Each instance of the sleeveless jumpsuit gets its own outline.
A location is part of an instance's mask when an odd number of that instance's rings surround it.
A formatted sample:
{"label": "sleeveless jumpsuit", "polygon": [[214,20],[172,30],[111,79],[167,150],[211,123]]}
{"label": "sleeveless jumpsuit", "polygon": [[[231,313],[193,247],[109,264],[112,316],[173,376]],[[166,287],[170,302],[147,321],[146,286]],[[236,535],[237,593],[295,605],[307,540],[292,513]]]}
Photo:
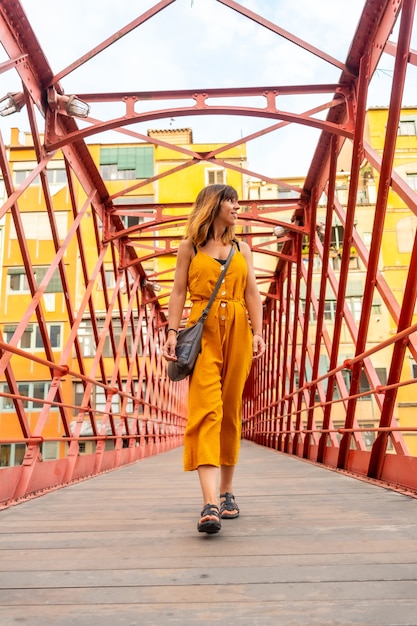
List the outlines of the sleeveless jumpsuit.
{"label": "sleeveless jumpsuit", "polygon": [[[201,465],[236,465],[240,448],[243,388],[250,371],[252,359],[252,335],[245,306],[244,295],[248,270],[246,260],[242,253],[236,249],[228,269],[204,324],[202,340],[202,350],[198,357],[189,384],[188,407],[188,419],[184,437],[184,471],[196,470]],[[212,293],[223,266],[220,262],[198,249],[189,266],[188,285],[192,305],[188,325],[195,323],[202,313]]]}

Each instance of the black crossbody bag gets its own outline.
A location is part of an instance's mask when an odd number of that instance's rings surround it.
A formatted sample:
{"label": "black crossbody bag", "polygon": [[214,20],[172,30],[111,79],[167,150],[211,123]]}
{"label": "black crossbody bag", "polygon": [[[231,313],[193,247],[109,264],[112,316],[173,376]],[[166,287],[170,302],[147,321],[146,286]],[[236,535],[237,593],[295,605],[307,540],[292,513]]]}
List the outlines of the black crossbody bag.
{"label": "black crossbody bag", "polygon": [[177,360],[168,362],[167,370],[169,378],[173,381],[179,381],[185,378],[192,373],[198,355],[201,351],[201,342],[204,323],[208,316],[210,310],[230,263],[235,250],[234,242],[233,243],[225,264],[208,303],[198,321],[193,325],[185,328],[179,331],[177,337],[176,352]]}

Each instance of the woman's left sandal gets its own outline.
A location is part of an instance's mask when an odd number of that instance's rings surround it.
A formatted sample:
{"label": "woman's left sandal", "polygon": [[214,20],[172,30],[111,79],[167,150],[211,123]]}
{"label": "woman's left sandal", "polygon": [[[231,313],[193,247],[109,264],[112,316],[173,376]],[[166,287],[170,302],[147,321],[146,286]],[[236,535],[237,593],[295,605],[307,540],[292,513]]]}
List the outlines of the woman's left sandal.
{"label": "woman's left sandal", "polygon": [[220,498],[225,500],[221,501],[220,510],[220,517],[223,519],[233,519],[238,517],[240,513],[238,505],[236,504],[234,495],[228,492],[224,493],[225,494],[220,494]]}
{"label": "woman's left sandal", "polygon": [[[213,534],[219,532],[221,528],[221,523],[219,509],[217,505],[213,504],[206,504],[203,509],[201,513],[201,519],[198,523],[197,528],[199,532],[204,532],[209,534]],[[203,518],[208,516],[216,517],[218,519],[209,519],[201,521]]]}

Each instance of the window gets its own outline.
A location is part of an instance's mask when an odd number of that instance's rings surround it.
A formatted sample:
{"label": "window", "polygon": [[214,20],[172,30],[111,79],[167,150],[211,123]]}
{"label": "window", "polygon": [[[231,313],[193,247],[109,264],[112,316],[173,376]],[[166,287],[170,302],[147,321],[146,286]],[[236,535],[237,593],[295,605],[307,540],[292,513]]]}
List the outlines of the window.
{"label": "window", "polygon": [[360,321],[362,308],[362,298],[360,297],[349,297],[351,298],[347,298],[347,303],[350,310],[352,314],[354,321],[358,323]]}
{"label": "window", "polygon": [[371,245],[372,239],[372,233],[368,232],[364,232],[363,235],[363,242],[369,251]]}
{"label": "window", "polygon": [[[7,285],[7,289],[9,293],[30,293],[29,284],[25,268],[21,267],[15,267],[11,268],[9,267],[7,271],[8,276]],[[60,274],[58,269],[56,269],[45,289],[45,293],[62,293],[63,289]],[[34,267],[33,269],[37,285],[39,286],[44,278],[49,268],[45,267]]]}
{"label": "window", "polygon": [[362,189],[357,191],[357,204],[369,204],[367,189]]}
{"label": "window", "polygon": [[26,451],[26,444],[0,444],[0,467],[8,467],[12,466],[21,465]]}
{"label": "window", "polygon": [[[32,170],[28,169],[29,170],[19,170],[14,172],[14,176],[15,186],[18,187],[23,184],[27,177],[31,174]],[[36,178],[32,181],[31,185],[34,186],[40,186],[40,177],[36,175]],[[34,162],[34,166],[36,165]]]}
{"label": "window", "polygon": [[[47,167],[46,174],[49,184],[54,185],[63,185],[67,183],[67,179],[65,167],[63,164],[59,165],[56,161]],[[20,186],[32,172],[36,164],[34,161],[32,169],[28,163],[24,164],[16,164],[15,166],[14,177],[15,185]],[[38,175],[30,185],[40,186],[40,176]],[[19,167],[22,169],[15,169]]]}
{"label": "window", "polygon": [[[144,209],[141,212],[144,214],[140,216],[136,215],[126,215],[122,216],[122,220],[126,228],[142,224],[153,221],[155,214],[154,210],[150,209]],[[151,198],[150,202],[154,201]]]}
{"label": "window", "polygon": [[[376,432],[372,430],[368,431],[365,431],[361,434],[363,434],[364,441],[367,448],[367,449],[371,449],[376,437]],[[361,428],[367,428],[371,429],[375,426],[371,423],[362,423],[364,424],[360,424]]]}
{"label": "window", "polygon": [[82,321],[79,327],[78,336],[82,351],[83,357],[90,357],[94,356],[96,349],[95,341],[93,334],[92,325],[90,321]]}
{"label": "window", "polygon": [[[359,393],[365,393],[371,390],[371,386],[365,371],[364,368],[361,372],[359,384]],[[387,381],[387,373],[386,368],[380,367],[382,368],[375,368],[375,371],[379,379],[381,385],[385,385]],[[343,369],[342,373],[348,392],[350,388],[351,380],[352,373],[350,369]],[[367,394],[357,399],[360,400],[368,400],[372,399],[372,394]]]}
{"label": "window", "polygon": [[[61,348],[61,336],[62,328],[60,324],[47,324],[48,335],[50,342],[52,348]],[[36,326],[35,341],[35,349],[43,349],[44,345],[40,331],[39,326]]]}
{"label": "window", "polygon": [[225,184],[225,170],[223,169],[215,169],[211,170],[206,170],[207,182],[208,185],[217,184]]}
{"label": "window", "polygon": [[313,272],[321,272],[322,264],[321,259],[318,254],[316,254],[314,255],[313,264]]}
{"label": "window", "polygon": [[[114,204],[132,205],[132,209],[136,212],[140,211],[141,215],[129,215],[129,208],[124,207],[126,214],[121,216],[121,218],[125,228],[135,227],[155,220],[155,211],[151,208],[141,208],[141,205],[154,203],[154,196],[128,196],[120,199],[115,199]],[[157,240],[153,244],[156,248],[159,245]],[[151,231],[154,236],[155,231]]]}
{"label": "window", "polygon": [[413,173],[407,173],[406,175],[406,179],[408,184],[413,190],[417,191],[417,172]]}
{"label": "window", "polygon": [[[46,211],[30,212],[21,213],[21,218],[25,234],[28,240],[45,241],[52,242],[52,232],[49,217]],[[64,240],[68,231],[68,213],[65,211],[55,211],[54,216],[60,240]],[[10,239],[14,240],[18,239],[13,220],[10,223]]]}
{"label": "window", "polygon": [[105,270],[105,279],[106,287],[110,289],[114,288],[116,283],[116,279],[115,275],[114,270]]}
{"label": "window", "polygon": [[[106,406],[107,398],[107,392],[104,388],[96,386],[94,390],[95,394],[95,408],[96,410],[104,412]],[[113,394],[111,401],[111,411],[114,413],[120,413],[120,396],[117,394]]]}
{"label": "window", "polygon": [[[44,350],[44,343],[38,325],[28,325],[22,335],[17,347],[34,351]],[[62,324],[56,323],[48,323],[46,326],[51,348],[56,349],[61,349],[62,345]],[[17,328],[17,325],[8,325],[4,327],[4,332],[7,342],[10,342]]]}
{"label": "window", "polygon": [[[94,386],[91,392],[91,397],[90,404],[92,408],[101,411],[105,411],[106,401],[106,397],[107,391],[101,387],[98,386]],[[80,382],[76,382],[74,385],[74,407],[80,407],[82,404],[84,393],[84,385]],[[111,403],[111,409],[114,414],[120,413],[122,405],[123,398],[117,394],[114,394]],[[133,412],[133,401],[129,398],[126,404],[126,412],[129,413]],[[79,408],[74,409],[74,414],[77,415],[79,411]],[[123,381],[122,385],[122,389],[124,389],[127,381]],[[137,380],[134,384],[136,395],[137,385]],[[96,418],[100,420],[102,417],[99,413]],[[131,394],[131,388],[126,392]]]}
{"label": "window", "polygon": [[42,454],[43,460],[47,461],[48,460],[54,460],[58,458],[58,442],[55,442],[51,441],[49,442],[45,442],[42,444],[42,448],[41,452]]}
{"label": "window", "polygon": [[[27,398],[33,398],[33,400],[22,400],[24,408],[34,411],[35,410],[40,411],[43,407],[43,402],[35,402],[35,400],[46,400],[50,387],[50,382],[44,381],[31,381],[29,382],[19,382],[17,385],[19,395],[24,396]],[[14,406],[13,399],[8,397],[0,396],[0,409],[4,411],[14,410]],[[10,394],[11,392],[7,383],[0,383],[0,389],[2,393]]]}
{"label": "window", "polygon": [[336,301],[334,300],[326,300],[324,306],[324,318],[325,320],[334,322],[335,318],[336,306]]}
{"label": "window", "polygon": [[[334,421],[333,423],[333,427],[336,431],[339,429],[344,428],[345,424],[344,422],[340,421]],[[342,438],[342,433],[336,432],[336,437],[339,443],[341,442]]]}
{"label": "window", "polygon": [[56,168],[52,169],[47,168],[47,179],[50,185],[64,185],[67,183],[67,179],[66,172],[65,168]]}
{"label": "window", "polygon": [[13,292],[24,292],[29,293],[30,291],[26,273],[24,268],[8,268],[8,291]]}
{"label": "window", "polygon": [[[85,357],[93,357],[96,353],[96,343],[94,339],[92,324],[90,320],[84,320],[80,325],[78,334],[84,358]],[[121,338],[122,330],[122,326],[120,320],[114,320],[112,326],[116,349],[117,350]],[[113,353],[109,333],[107,333],[106,336],[102,354],[103,357],[112,357]],[[127,328],[126,341],[129,355],[131,353],[133,342],[131,326]],[[98,320],[98,333],[101,334],[103,328],[104,320]],[[140,353],[140,344],[139,345],[139,355]]]}
{"label": "window", "polygon": [[344,231],[344,227],[341,225],[334,225],[336,226],[332,226],[331,236],[331,240],[330,245],[334,247],[337,250],[342,247],[343,243]]}
{"label": "window", "polygon": [[376,367],[375,370],[378,377],[381,385],[386,385],[387,383],[387,371],[385,367]]}
{"label": "window", "polygon": [[411,136],[416,135],[416,119],[412,117],[408,118],[404,118],[400,119],[398,133],[399,136]]}
{"label": "window", "polygon": [[[316,317],[316,313],[312,304],[313,303],[310,303],[309,312],[309,321],[311,322],[315,322],[317,318]],[[304,299],[300,299],[300,302],[301,310],[304,316],[305,316],[306,302]]]}
{"label": "window", "polygon": [[[18,345],[19,348],[26,349],[31,347],[33,330],[33,325],[28,325],[25,329],[21,337],[20,341]],[[17,328],[17,325],[5,325],[3,331],[4,335],[7,343],[10,343],[15,332]]]}
{"label": "window", "polygon": [[278,186],[278,191],[277,189],[278,197],[279,199],[298,198],[299,198],[300,194],[296,191],[292,189],[285,187]]}
{"label": "window", "polygon": [[[49,281],[48,285],[46,286],[45,293],[62,293],[63,289],[60,274],[58,268],[57,268],[52,276]],[[46,274],[49,268],[43,267],[34,267],[35,278],[38,286],[40,285]]]}
{"label": "window", "polygon": [[100,152],[100,168],[101,174],[104,180],[121,180],[144,179],[152,177],[154,173],[154,150],[152,146],[125,146],[113,148],[102,148]]}
{"label": "window", "polygon": [[411,217],[406,217],[398,221],[396,227],[396,231],[398,251],[401,253],[408,253],[412,252],[416,232],[417,220],[416,216],[409,216]]}
{"label": "window", "polygon": [[[363,369],[360,376],[359,387],[359,393],[363,393],[369,391],[370,391],[371,388],[370,383],[366,374],[364,370]],[[363,396],[359,399],[364,400],[370,400],[371,398],[371,394]]]}
{"label": "window", "polygon": [[101,173],[104,180],[134,180],[136,177],[136,170],[134,169],[119,170],[117,164],[110,164],[101,166]]}
{"label": "window", "polygon": [[342,205],[346,205],[348,200],[348,188],[347,184],[343,183],[341,183],[336,185],[335,194],[337,199]]}

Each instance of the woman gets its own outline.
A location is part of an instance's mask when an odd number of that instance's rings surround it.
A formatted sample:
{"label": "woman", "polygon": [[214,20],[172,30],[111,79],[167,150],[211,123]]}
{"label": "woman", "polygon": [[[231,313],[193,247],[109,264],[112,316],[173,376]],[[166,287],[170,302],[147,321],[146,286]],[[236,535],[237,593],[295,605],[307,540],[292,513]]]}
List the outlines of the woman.
{"label": "woman", "polygon": [[[236,518],[240,512],[234,498],[232,482],[240,446],[242,397],[244,385],[249,373],[252,359],[260,357],[266,351],[262,335],[262,303],[256,283],[249,246],[244,242],[236,242],[234,235],[239,207],[236,191],[231,186],[215,184],[204,188],[199,194],[188,220],[185,239],[179,245],[174,282],[168,308],[169,328],[162,355],[168,360],[176,360],[175,351],[177,335],[188,289],[192,303],[189,324],[196,322],[207,304],[231,248],[235,246],[234,255],[204,325],[201,351],[190,379],[188,402],[188,418],[184,439],[184,469],[188,471],[197,469],[203,496],[203,508],[198,525],[199,532],[216,533],[221,529],[221,519]],[[220,510],[218,506],[217,487],[220,467]]]}

